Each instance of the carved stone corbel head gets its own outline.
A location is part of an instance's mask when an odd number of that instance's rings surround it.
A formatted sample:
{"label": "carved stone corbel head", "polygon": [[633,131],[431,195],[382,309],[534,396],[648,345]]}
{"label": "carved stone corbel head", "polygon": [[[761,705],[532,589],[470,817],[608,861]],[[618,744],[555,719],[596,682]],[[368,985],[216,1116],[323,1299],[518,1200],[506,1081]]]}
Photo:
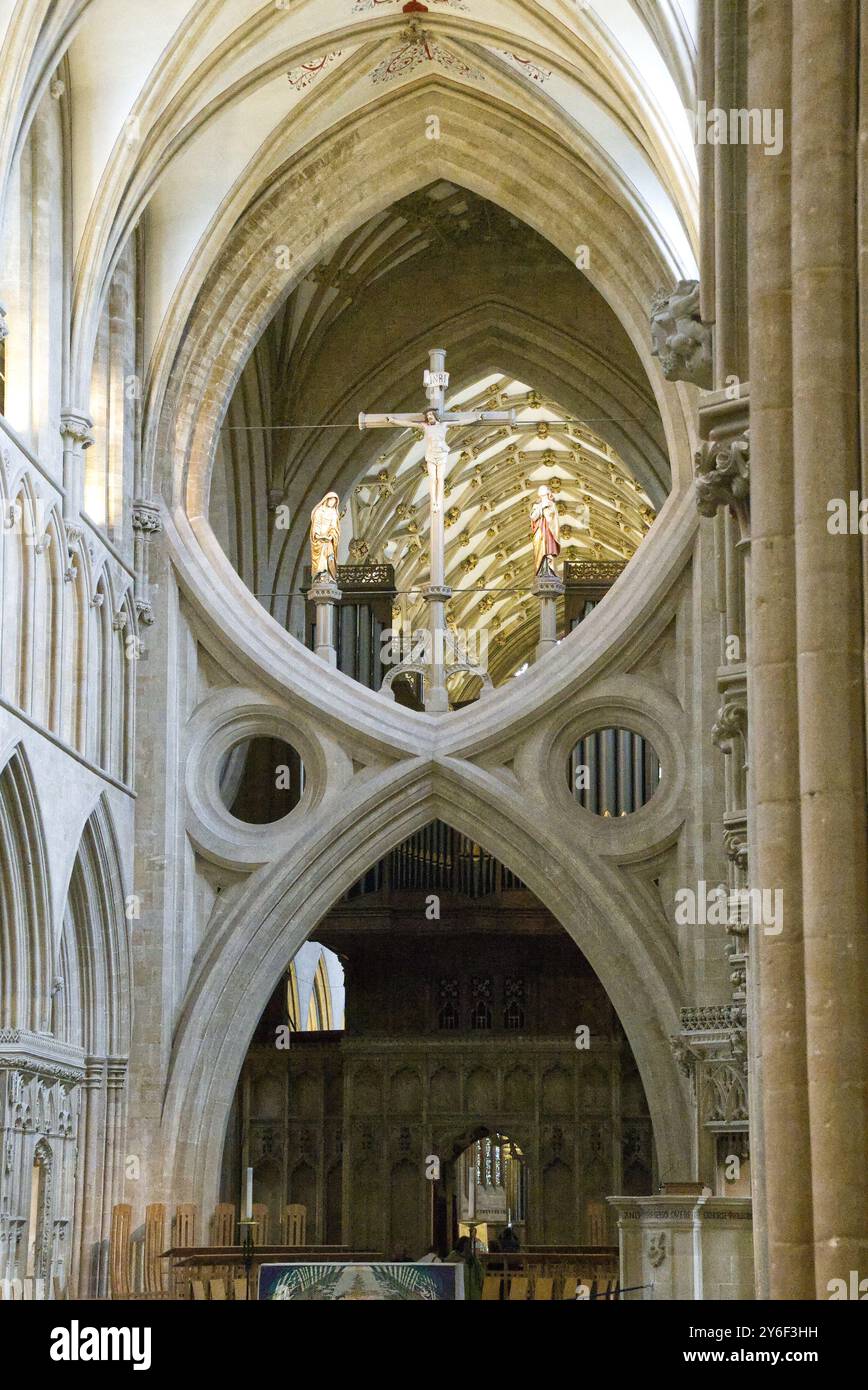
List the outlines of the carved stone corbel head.
{"label": "carved stone corbel head", "polygon": [[695,456],[695,490],[698,510],[702,516],[713,517],[720,507],[729,506],[739,523],[741,539],[746,539],[749,534],[750,451],[749,430],[742,434],[725,440],[705,440]]}
{"label": "carved stone corbel head", "polygon": [[651,326],[652,354],[659,359],[665,378],[670,381],[683,381],[709,390],[713,383],[712,356],[712,327],[702,322],[700,315],[699,281],[680,279],[671,291],[661,290],[654,296],[650,318]]}

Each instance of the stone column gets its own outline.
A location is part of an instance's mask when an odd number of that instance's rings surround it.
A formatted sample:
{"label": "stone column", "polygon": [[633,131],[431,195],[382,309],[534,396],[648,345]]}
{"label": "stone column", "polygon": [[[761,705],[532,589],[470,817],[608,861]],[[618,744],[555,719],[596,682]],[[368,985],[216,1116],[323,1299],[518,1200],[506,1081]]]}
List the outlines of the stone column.
{"label": "stone column", "polygon": [[[107,1059],[106,1080],[106,1127],[107,1143],[104,1184],[106,1196],[104,1210],[110,1215],[112,1207],[124,1199],[125,1175],[125,1123],[127,1058],[111,1057]],[[105,1234],[109,1235],[109,1223],[105,1223]]]}
{"label": "stone column", "polygon": [[0,384],[0,412],[5,412],[5,359],[6,353],[2,347],[9,334],[6,306],[0,301],[0,350],[0,363],[2,363],[4,380]]}
{"label": "stone column", "polygon": [[785,145],[778,156],[768,156],[761,144],[748,149],[748,266],[750,314],[752,478],[748,677],[753,803],[749,827],[751,883],[760,889],[783,890],[784,931],[773,937],[754,927],[754,946],[761,996],[757,1033],[763,1067],[762,1106],[766,1168],[765,1194],[769,1284],[758,1292],[774,1299],[810,1299],[814,1296],[806,1049],[798,756],[799,726],[796,673],[795,552],[793,531],[792,342],[790,303],[790,161],[791,7],[750,0],[748,42],[748,107],[785,111]]}
{"label": "stone column", "polygon": [[61,415],[60,432],[63,443],[63,485],[64,489],[63,514],[65,522],[76,523],[83,508],[84,486],[84,451],[94,444],[93,421],[82,412],[72,409],[65,409]]}
{"label": "stone column", "polygon": [[866,824],[861,546],[859,534],[831,534],[828,527],[830,498],[848,499],[860,486],[857,314],[857,149],[859,5],[853,0],[793,0],[792,222],[793,400],[796,612],[807,1057],[816,1297],[828,1298],[828,1280],[868,1273],[866,1131],[868,1076],[868,830]]}
{"label": "stone column", "polygon": [[335,608],[340,599],[340,589],[328,573],[316,577],[308,592],[308,598],[315,604],[316,610],[315,643],[315,653],[328,664],[337,667],[337,657],[335,621]]}
{"label": "stone column", "polygon": [[150,600],[149,585],[148,543],[152,536],[162,531],[162,524],[157,503],[140,500],[134,502],[132,510],[132,524],[134,548],[134,581],[135,605],[140,624],[151,625],[155,619]]}
{"label": "stone column", "polygon": [[540,638],[535,649],[535,658],[537,662],[558,643],[557,623],[557,601],[565,593],[565,586],[557,576],[545,574],[535,576],[532,591],[540,600]]}
{"label": "stone column", "polygon": [[105,1094],[103,1088],[105,1065],[103,1058],[87,1058],[82,1086],[82,1102],[79,1126],[79,1159],[76,1180],[75,1210],[78,1216],[70,1284],[79,1296],[96,1296],[99,1291],[102,1268],[106,1262],[101,1257],[100,1235],[104,1222],[101,1184],[98,1180],[101,1169],[100,1155],[105,1150]]}

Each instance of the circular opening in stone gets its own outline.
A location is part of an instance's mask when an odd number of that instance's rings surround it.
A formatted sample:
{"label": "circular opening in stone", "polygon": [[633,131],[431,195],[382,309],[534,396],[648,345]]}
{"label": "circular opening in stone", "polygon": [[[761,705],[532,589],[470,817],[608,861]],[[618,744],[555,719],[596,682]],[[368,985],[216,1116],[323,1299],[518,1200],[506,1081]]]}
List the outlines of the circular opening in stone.
{"label": "circular opening in stone", "polygon": [[281,820],[297,806],[304,790],[305,776],[304,765],[297,751],[285,740],[264,736],[257,736],[238,743],[223,756],[218,775],[218,782],[221,798],[228,811],[237,819],[248,824],[268,824]]}
{"label": "circular opening in stone", "polygon": [[644,737],[628,729],[609,727],[588,733],[576,744],[568,760],[567,773],[572,796],[587,810],[604,818],[620,818],[637,811],[651,799],[657,789],[662,775],[660,762],[650,742]]}

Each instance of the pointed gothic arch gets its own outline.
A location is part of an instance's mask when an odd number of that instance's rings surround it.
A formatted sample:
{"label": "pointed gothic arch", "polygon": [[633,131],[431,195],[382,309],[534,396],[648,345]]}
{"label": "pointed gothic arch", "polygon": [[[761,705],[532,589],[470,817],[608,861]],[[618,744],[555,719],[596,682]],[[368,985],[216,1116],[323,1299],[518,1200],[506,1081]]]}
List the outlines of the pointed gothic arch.
{"label": "pointed gothic arch", "polygon": [[0,1026],[38,1032],[45,1031],[50,1007],[52,920],[48,868],[42,819],[28,757],[22,744],[15,746],[0,770],[0,962]]}
{"label": "pointed gothic arch", "polygon": [[129,926],[125,913],[125,894],[120,854],[111,811],[104,795],[100,797],[84,824],[69,880],[60,955],[75,982],[80,1008],[67,1012],[62,1031],[65,1039],[82,1046],[89,1055],[124,1059],[129,1052],[132,1007]]}
{"label": "pointed gothic arch", "polygon": [[74,1180],[74,1224],[71,1231],[70,1282],[82,1292],[100,1296],[106,1292],[108,1275],[106,1256],[112,1208],[123,1192],[124,1171],[114,1151],[115,1137],[124,1132],[126,1108],[126,1077],[132,1025],[132,971],[121,859],[111,811],[104,795],[97,802],[84,825],[69,880],[62,931],[55,966],[62,997],[55,1003],[54,1032],[60,1040],[80,1050],[85,1058],[85,1085],[82,1089],[78,1129],[78,1152],[88,1156],[87,1165],[79,1161]]}
{"label": "pointed gothic arch", "polygon": [[689,1160],[686,1138],[673,1097],[683,1097],[684,1084],[667,1039],[677,1029],[680,985],[652,937],[618,899],[584,875],[569,854],[533,836],[478,792],[421,774],[413,785],[393,788],[360,824],[339,824],[317,840],[313,853],[309,842],[255,875],[214,932],[180,1011],[163,1112],[163,1150],[174,1166],[166,1178],[176,1191],[207,1205],[216,1199],[226,1128],[237,1080],[252,1032],[287,962],[338,899],[377,861],[413,832],[436,818],[474,839],[516,874],[576,941],[613,1003],[637,1060],[653,1122],[661,1173],[683,1171]]}
{"label": "pointed gothic arch", "polygon": [[[297,281],[348,233],[382,209],[437,177],[451,180],[523,219],[572,259],[575,253],[575,209],[577,198],[586,193],[587,238],[603,249],[588,276],[615,312],[643,361],[650,364],[646,307],[658,284],[670,274],[661,257],[636,238],[634,219],[591,179],[582,162],[549,134],[522,124],[510,108],[484,102],[479,94],[444,80],[425,78],[362,109],[349,122],[354,138],[348,146],[346,129],[331,132],[312,150],[305,151],[272,177],[266,192],[248,190],[249,208],[239,207],[236,227],[229,236],[219,220],[196,253],[209,268],[194,307],[186,284],[167,315],[146,408],[144,467],[159,487],[158,460],[171,459],[175,477],[164,488],[196,518],[206,515],[209,480],[219,423],[255,342]],[[660,407],[671,455],[683,486],[692,475],[684,409],[676,391],[653,369],[648,376]],[[488,135],[507,140],[532,183],[519,191],[503,170],[480,163],[477,153]],[[427,154],[430,163],[420,169],[417,136],[434,99],[450,125],[450,140]],[[365,169],[365,180],[351,206],[336,195],[346,163]],[[291,272],[273,254],[275,244],[292,247]],[[225,324],[245,321],[244,338],[225,333]],[[305,212],[314,202],[319,210],[313,222]],[[296,198],[292,190],[304,183],[305,198]],[[293,211],[293,224],[287,225],[287,207]]]}

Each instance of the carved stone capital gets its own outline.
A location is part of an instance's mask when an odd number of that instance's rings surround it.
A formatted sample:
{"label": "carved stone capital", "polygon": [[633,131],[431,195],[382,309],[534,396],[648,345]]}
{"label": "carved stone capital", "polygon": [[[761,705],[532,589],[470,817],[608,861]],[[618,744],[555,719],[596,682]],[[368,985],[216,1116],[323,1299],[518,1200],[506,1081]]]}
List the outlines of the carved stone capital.
{"label": "carved stone capital", "polygon": [[340,601],[341,595],[341,590],[336,582],[329,573],[327,572],[317,576],[310,586],[307,596],[310,601],[316,604],[323,603],[336,603]]}
{"label": "carved stone capital", "polygon": [[748,430],[730,439],[705,441],[695,455],[695,490],[698,509],[701,515],[713,517],[720,507],[729,506],[739,522],[742,537],[747,535],[749,527],[750,445]]}
{"label": "carved stone capital", "polygon": [[700,317],[699,281],[680,279],[671,291],[661,290],[654,296],[650,318],[651,326],[652,354],[659,358],[665,378],[670,381],[684,381],[709,390],[713,382],[712,361],[712,330],[710,325],[703,323]]}
{"label": "carved stone capital", "polygon": [[446,584],[440,585],[428,584],[422,587],[421,592],[422,597],[426,602],[431,601],[440,601],[447,602],[452,596],[452,588]]}
{"label": "carved stone capital", "polygon": [[558,599],[565,591],[565,585],[556,575],[543,573],[535,576],[532,587],[532,593],[540,598]]}
{"label": "carved stone capital", "polygon": [[107,1089],[122,1089],[126,1082],[128,1063],[127,1058],[109,1057],[106,1060],[106,1083]]}
{"label": "carved stone capital", "polygon": [[60,425],[59,429],[65,445],[85,450],[94,444],[93,423],[92,419],[82,412],[74,410],[63,410],[61,414]]}
{"label": "carved stone capital", "polygon": [[164,530],[157,503],[137,500],[133,503],[132,512],[132,529],[148,536],[159,533]]}

